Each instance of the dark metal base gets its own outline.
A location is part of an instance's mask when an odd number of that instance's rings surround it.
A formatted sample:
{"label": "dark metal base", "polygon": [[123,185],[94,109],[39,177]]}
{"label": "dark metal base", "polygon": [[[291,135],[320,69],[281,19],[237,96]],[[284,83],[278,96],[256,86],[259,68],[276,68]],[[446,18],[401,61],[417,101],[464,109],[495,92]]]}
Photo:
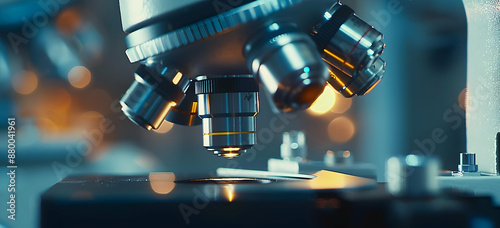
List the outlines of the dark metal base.
{"label": "dark metal base", "polygon": [[[327,176],[332,177],[331,182],[307,180],[283,181],[268,181],[260,179],[227,179],[223,181],[204,180],[186,181],[191,178],[169,175],[165,178],[145,177],[93,176],[68,178],[52,187],[41,198],[41,227],[236,227],[467,227],[474,227],[474,224],[491,224],[491,227],[499,227],[500,211],[492,206],[490,197],[476,197],[456,192],[448,192],[433,198],[406,199],[394,198],[385,191],[385,184],[375,184],[373,180],[329,172]],[[172,182],[180,177],[183,181]]]}

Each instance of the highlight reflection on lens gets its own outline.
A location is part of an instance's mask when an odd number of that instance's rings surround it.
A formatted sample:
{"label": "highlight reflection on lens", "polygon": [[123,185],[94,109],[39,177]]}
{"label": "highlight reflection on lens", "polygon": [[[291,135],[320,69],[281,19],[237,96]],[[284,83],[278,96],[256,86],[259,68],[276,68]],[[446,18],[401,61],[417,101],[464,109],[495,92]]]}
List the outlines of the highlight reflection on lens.
{"label": "highlight reflection on lens", "polygon": [[336,102],[335,92],[332,86],[328,84],[327,84],[323,92],[316,100],[311,106],[308,110],[312,113],[315,114],[319,115],[324,114],[330,111],[334,106]]}

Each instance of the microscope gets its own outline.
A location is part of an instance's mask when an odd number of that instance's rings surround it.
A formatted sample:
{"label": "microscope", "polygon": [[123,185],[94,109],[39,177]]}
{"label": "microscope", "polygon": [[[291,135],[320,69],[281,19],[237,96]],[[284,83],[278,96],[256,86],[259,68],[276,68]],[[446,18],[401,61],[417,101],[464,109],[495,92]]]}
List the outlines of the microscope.
{"label": "microscope", "polygon": [[[120,0],[120,7],[123,29],[126,33],[127,55],[131,63],[141,63],[135,74],[135,80],[121,100],[122,110],[134,123],[148,130],[158,129],[164,121],[187,126],[203,124],[203,146],[216,155],[231,159],[242,154],[256,143],[256,116],[259,111],[259,91],[263,92],[275,112],[290,112],[303,110],[313,104],[328,83],[345,97],[366,95],[379,83],[385,71],[385,63],[380,57],[385,47],[382,34],[355,15],[352,9],[336,0],[142,0],[132,1]],[[313,173],[287,173],[219,168],[215,176],[197,176],[167,172],[151,173],[147,176],[95,176],[69,177],[50,188],[41,198],[41,227],[154,227],[158,226],[195,227],[343,227],[498,227],[500,199],[497,154],[492,150],[494,133],[498,135],[498,92],[468,94],[475,107],[467,106],[467,127],[468,153],[461,154],[460,177],[439,175],[439,162],[433,158],[416,155],[390,158],[387,163],[387,183],[377,183],[374,178],[324,170]],[[499,8],[498,0],[464,0],[469,26],[468,87],[481,89],[480,83],[489,82],[488,88],[499,88],[498,72]],[[284,142],[296,142],[296,149],[301,149],[304,136],[297,132],[286,136]],[[329,155],[332,165],[334,153]]]}
{"label": "microscope", "polygon": [[127,55],[131,63],[141,63],[135,74],[135,80],[121,100],[122,110],[131,121],[148,130],[158,129],[164,121],[187,126],[203,124],[203,147],[221,157],[233,158],[242,154],[256,143],[256,116],[259,111],[259,90],[263,91],[275,112],[290,112],[306,109],[314,103],[328,83],[344,97],[361,96],[370,92],[382,80],[386,63],[380,57],[385,47],[382,34],[357,16],[351,8],[335,0],[247,0],[213,1],[191,0],[180,1],[172,0],[156,1],[119,1],[123,28],[126,33]]}

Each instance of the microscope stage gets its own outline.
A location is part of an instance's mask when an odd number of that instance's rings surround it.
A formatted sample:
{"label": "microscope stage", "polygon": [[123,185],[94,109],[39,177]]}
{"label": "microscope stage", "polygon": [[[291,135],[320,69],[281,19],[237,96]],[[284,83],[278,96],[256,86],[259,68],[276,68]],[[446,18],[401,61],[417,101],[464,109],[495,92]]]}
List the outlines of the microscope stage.
{"label": "microscope stage", "polygon": [[110,227],[123,226],[148,227],[159,225],[176,227],[188,225],[192,227],[211,225],[222,227],[243,223],[252,227],[262,224],[280,226],[284,224],[292,224],[307,227],[318,223],[317,218],[318,202],[329,209],[331,202],[322,198],[321,194],[334,195],[347,190],[375,189],[376,184],[375,180],[327,171],[319,171],[313,179],[294,178],[286,177],[279,180],[270,178],[220,177],[205,178],[198,176],[167,173],[152,173],[148,176],[88,176],[67,178],[53,186],[42,196],[41,217],[42,227]]}
{"label": "microscope stage", "polygon": [[41,196],[41,227],[211,227],[394,227],[466,227],[479,221],[497,228],[500,223],[500,209],[493,207],[491,197],[474,195],[452,190],[445,190],[436,196],[399,198],[387,193],[385,183],[375,183],[376,180],[327,171],[320,171],[312,175],[278,175],[269,172],[269,177],[275,178],[237,176],[233,177],[222,176],[205,178],[201,176],[186,175],[170,173],[152,173],[148,176],[88,176],[67,178],[55,185]]}

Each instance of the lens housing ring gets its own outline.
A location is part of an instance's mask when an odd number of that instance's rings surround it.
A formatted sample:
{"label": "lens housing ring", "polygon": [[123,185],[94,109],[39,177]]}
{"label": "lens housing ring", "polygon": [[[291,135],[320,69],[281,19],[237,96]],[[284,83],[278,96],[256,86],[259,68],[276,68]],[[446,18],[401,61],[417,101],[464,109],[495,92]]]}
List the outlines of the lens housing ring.
{"label": "lens housing ring", "polygon": [[341,5],[334,13],[329,20],[325,22],[321,25],[313,36],[321,53],[326,48],[328,44],[334,36],[339,30],[342,25],[348,20],[348,18],[354,14],[354,12],[351,8],[346,5]]}
{"label": "lens housing ring", "polygon": [[255,82],[254,78],[235,78],[229,77],[231,78],[209,78],[202,80],[197,81],[195,85],[195,93],[198,94],[224,93],[228,93],[251,92],[258,92],[259,90],[258,84]]}

